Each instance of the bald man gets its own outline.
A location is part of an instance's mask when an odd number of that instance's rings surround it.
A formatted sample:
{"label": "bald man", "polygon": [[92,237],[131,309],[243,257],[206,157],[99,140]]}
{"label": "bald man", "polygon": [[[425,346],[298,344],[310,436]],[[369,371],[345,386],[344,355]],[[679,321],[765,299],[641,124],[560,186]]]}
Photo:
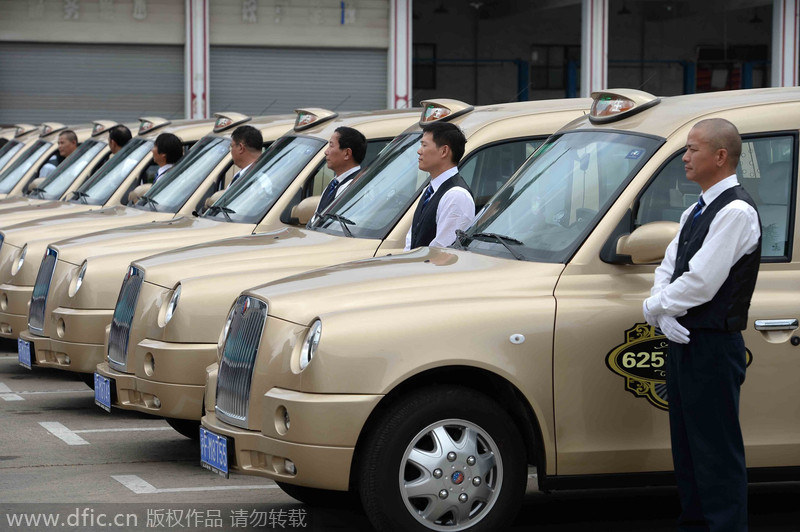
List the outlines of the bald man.
{"label": "bald man", "polygon": [[57,142],[57,151],[48,160],[44,166],[40,169],[38,177],[46,177],[53,173],[58,165],[59,165],[70,155],[77,149],[78,143],[78,139],[76,133],[71,130],[64,130],[59,134]]}
{"label": "bald man", "polygon": [[682,508],[679,524],[680,531],[742,532],[747,530],[747,475],[739,414],[740,387],[745,378],[746,352],[741,332],[747,325],[748,309],[758,273],[761,251],[761,225],[755,203],[739,183],[735,172],[741,152],[741,139],[736,126],[724,119],[708,119],[697,123],[689,132],[683,159],[687,178],[700,185],[702,192],[698,203],[682,213],[679,233],[668,247],[663,261],[656,271],[651,296],[643,302],[643,311],[649,324],[660,328],[670,342],[667,369],[667,387],[673,458]]}

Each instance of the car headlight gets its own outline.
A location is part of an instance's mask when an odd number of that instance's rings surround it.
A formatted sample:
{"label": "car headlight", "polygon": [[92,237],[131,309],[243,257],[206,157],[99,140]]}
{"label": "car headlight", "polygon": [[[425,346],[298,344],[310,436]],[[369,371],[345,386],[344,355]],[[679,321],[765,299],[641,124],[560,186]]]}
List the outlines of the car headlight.
{"label": "car headlight", "polygon": [[82,285],[82,282],[86,273],[88,263],[87,260],[84,260],[80,267],[79,271],[70,284],[69,289],[69,296],[74,297],[80,289]]}
{"label": "car headlight", "polygon": [[229,313],[223,329],[219,338],[217,348],[217,355],[218,362],[221,360],[224,347],[236,309],[236,305],[234,304]]}
{"label": "car headlight", "polygon": [[311,326],[302,346],[300,357],[299,366],[301,371],[305,369],[310,363],[314,356],[321,337],[321,320],[316,320]]}
{"label": "car headlight", "polygon": [[25,244],[22,249],[17,259],[16,266],[15,268],[12,268],[12,275],[16,275],[16,273],[20,271],[24,263],[27,251],[27,244]]}
{"label": "car headlight", "polygon": [[166,325],[171,319],[178,305],[181,293],[181,284],[179,283],[174,290],[171,298],[167,306],[164,318],[164,325]]}

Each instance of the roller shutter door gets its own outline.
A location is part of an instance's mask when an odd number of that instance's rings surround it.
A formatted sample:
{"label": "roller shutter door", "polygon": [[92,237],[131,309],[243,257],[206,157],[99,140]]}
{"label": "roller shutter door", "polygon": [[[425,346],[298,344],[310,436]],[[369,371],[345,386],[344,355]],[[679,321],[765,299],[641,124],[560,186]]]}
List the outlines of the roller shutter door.
{"label": "roller shutter door", "polygon": [[212,113],[227,110],[251,115],[272,114],[291,112],[298,107],[320,107],[342,111],[351,110],[370,110],[387,108],[387,50],[359,49],[289,49],[212,46],[210,52],[210,104]]}
{"label": "roller shutter door", "polygon": [[50,43],[0,43],[0,123],[55,121],[74,123],[100,118],[124,121],[133,120],[142,115],[157,115],[180,119],[184,114],[184,52],[182,46],[102,45]]}

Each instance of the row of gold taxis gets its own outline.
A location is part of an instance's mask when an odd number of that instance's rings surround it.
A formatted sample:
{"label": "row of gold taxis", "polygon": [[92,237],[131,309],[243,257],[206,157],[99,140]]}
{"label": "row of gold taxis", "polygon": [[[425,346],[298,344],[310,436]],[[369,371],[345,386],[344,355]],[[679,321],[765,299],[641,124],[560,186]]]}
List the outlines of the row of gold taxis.
{"label": "row of gold taxis", "polygon": [[[0,335],[18,339],[20,364],[81,372],[95,389],[95,403],[108,410],[132,409],[164,417],[178,432],[200,439],[201,464],[226,476],[231,471],[271,477],[291,496],[311,504],[324,503],[335,490],[357,495],[376,530],[502,530],[513,517],[525,490],[529,468],[535,466],[540,489],[560,489],[614,481],[647,482],[671,470],[664,379],[666,340],[641,320],[641,302],[651,287],[653,268],[676,231],[680,214],[698,199],[699,189],[685,179],[681,157],[688,129],[701,118],[723,116],[737,124],[745,139],[739,179],[757,201],[763,224],[763,261],[745,337],[751,360],[741,410],[749,466],[765,474],[800,465],[800,429],[797,423],[797,308],[790,288],[798,282],[793,257],[800,89],[770,89],[663,98],[628,89],[600,91],[590,100],[559,100],[474,107],[454,100],[423,101],[423,110],[341,114],[319,109],[300,109],[289,134],[261,132],[271,145],[243,177],[229,187],[200,215],[213,189],[223,189],[231,161],[212,149],[175,165],[168,186],[156,185],[132,206],[106,208],[3,226],[0,253]],[[449,120],[464,130],[468,146],[459,168],[481,208],[475,221],[451,248],[401,252],[416,204],[429,178],[416,168],[422,123]],[[336,126],[359,128],[371,144],[360,178],[320,216],[313,216],[321,192],[332,177],[324,164],[324,147]],[[218,118],[218,126],[248,121],[238,115]]]}

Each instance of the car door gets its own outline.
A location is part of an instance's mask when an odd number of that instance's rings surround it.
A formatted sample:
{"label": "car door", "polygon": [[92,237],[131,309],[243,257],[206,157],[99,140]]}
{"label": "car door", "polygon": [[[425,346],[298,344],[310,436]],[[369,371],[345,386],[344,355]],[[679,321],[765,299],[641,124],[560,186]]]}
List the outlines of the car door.
{"label": "car door", "polygon": [[[664,471],[672,469],[665,374],[668,346],[665,338],[644,322],[640,306],[651,290],[655,265],[610,264],[598,259],[602,243],[590,239],[567,266],[556,288],[557,310],[554,346],[554,392],[558,475]],[[792,258],[795,214],[797,162],[797,132],[780,132],[744,138],[738,178],[759,206],[762,223],[762,263],[744,337],[749,352],[747,378],[742,390],[740,413],[746,448],[748,467],[798,466],[800,461],[800,390],[796,383],[800,374],[800,348],[791,344],[800,312],[797,297],[800,281],[797,275],[797,260]],[[679,221],[681,213],[696,202],[701,189],[686,180],[680,150],[661,162],[650,161],[660,167],[640,191],[628,189],[622,198],[597,229],[608,236],[627,208],[636,227],[652,222]]]}

